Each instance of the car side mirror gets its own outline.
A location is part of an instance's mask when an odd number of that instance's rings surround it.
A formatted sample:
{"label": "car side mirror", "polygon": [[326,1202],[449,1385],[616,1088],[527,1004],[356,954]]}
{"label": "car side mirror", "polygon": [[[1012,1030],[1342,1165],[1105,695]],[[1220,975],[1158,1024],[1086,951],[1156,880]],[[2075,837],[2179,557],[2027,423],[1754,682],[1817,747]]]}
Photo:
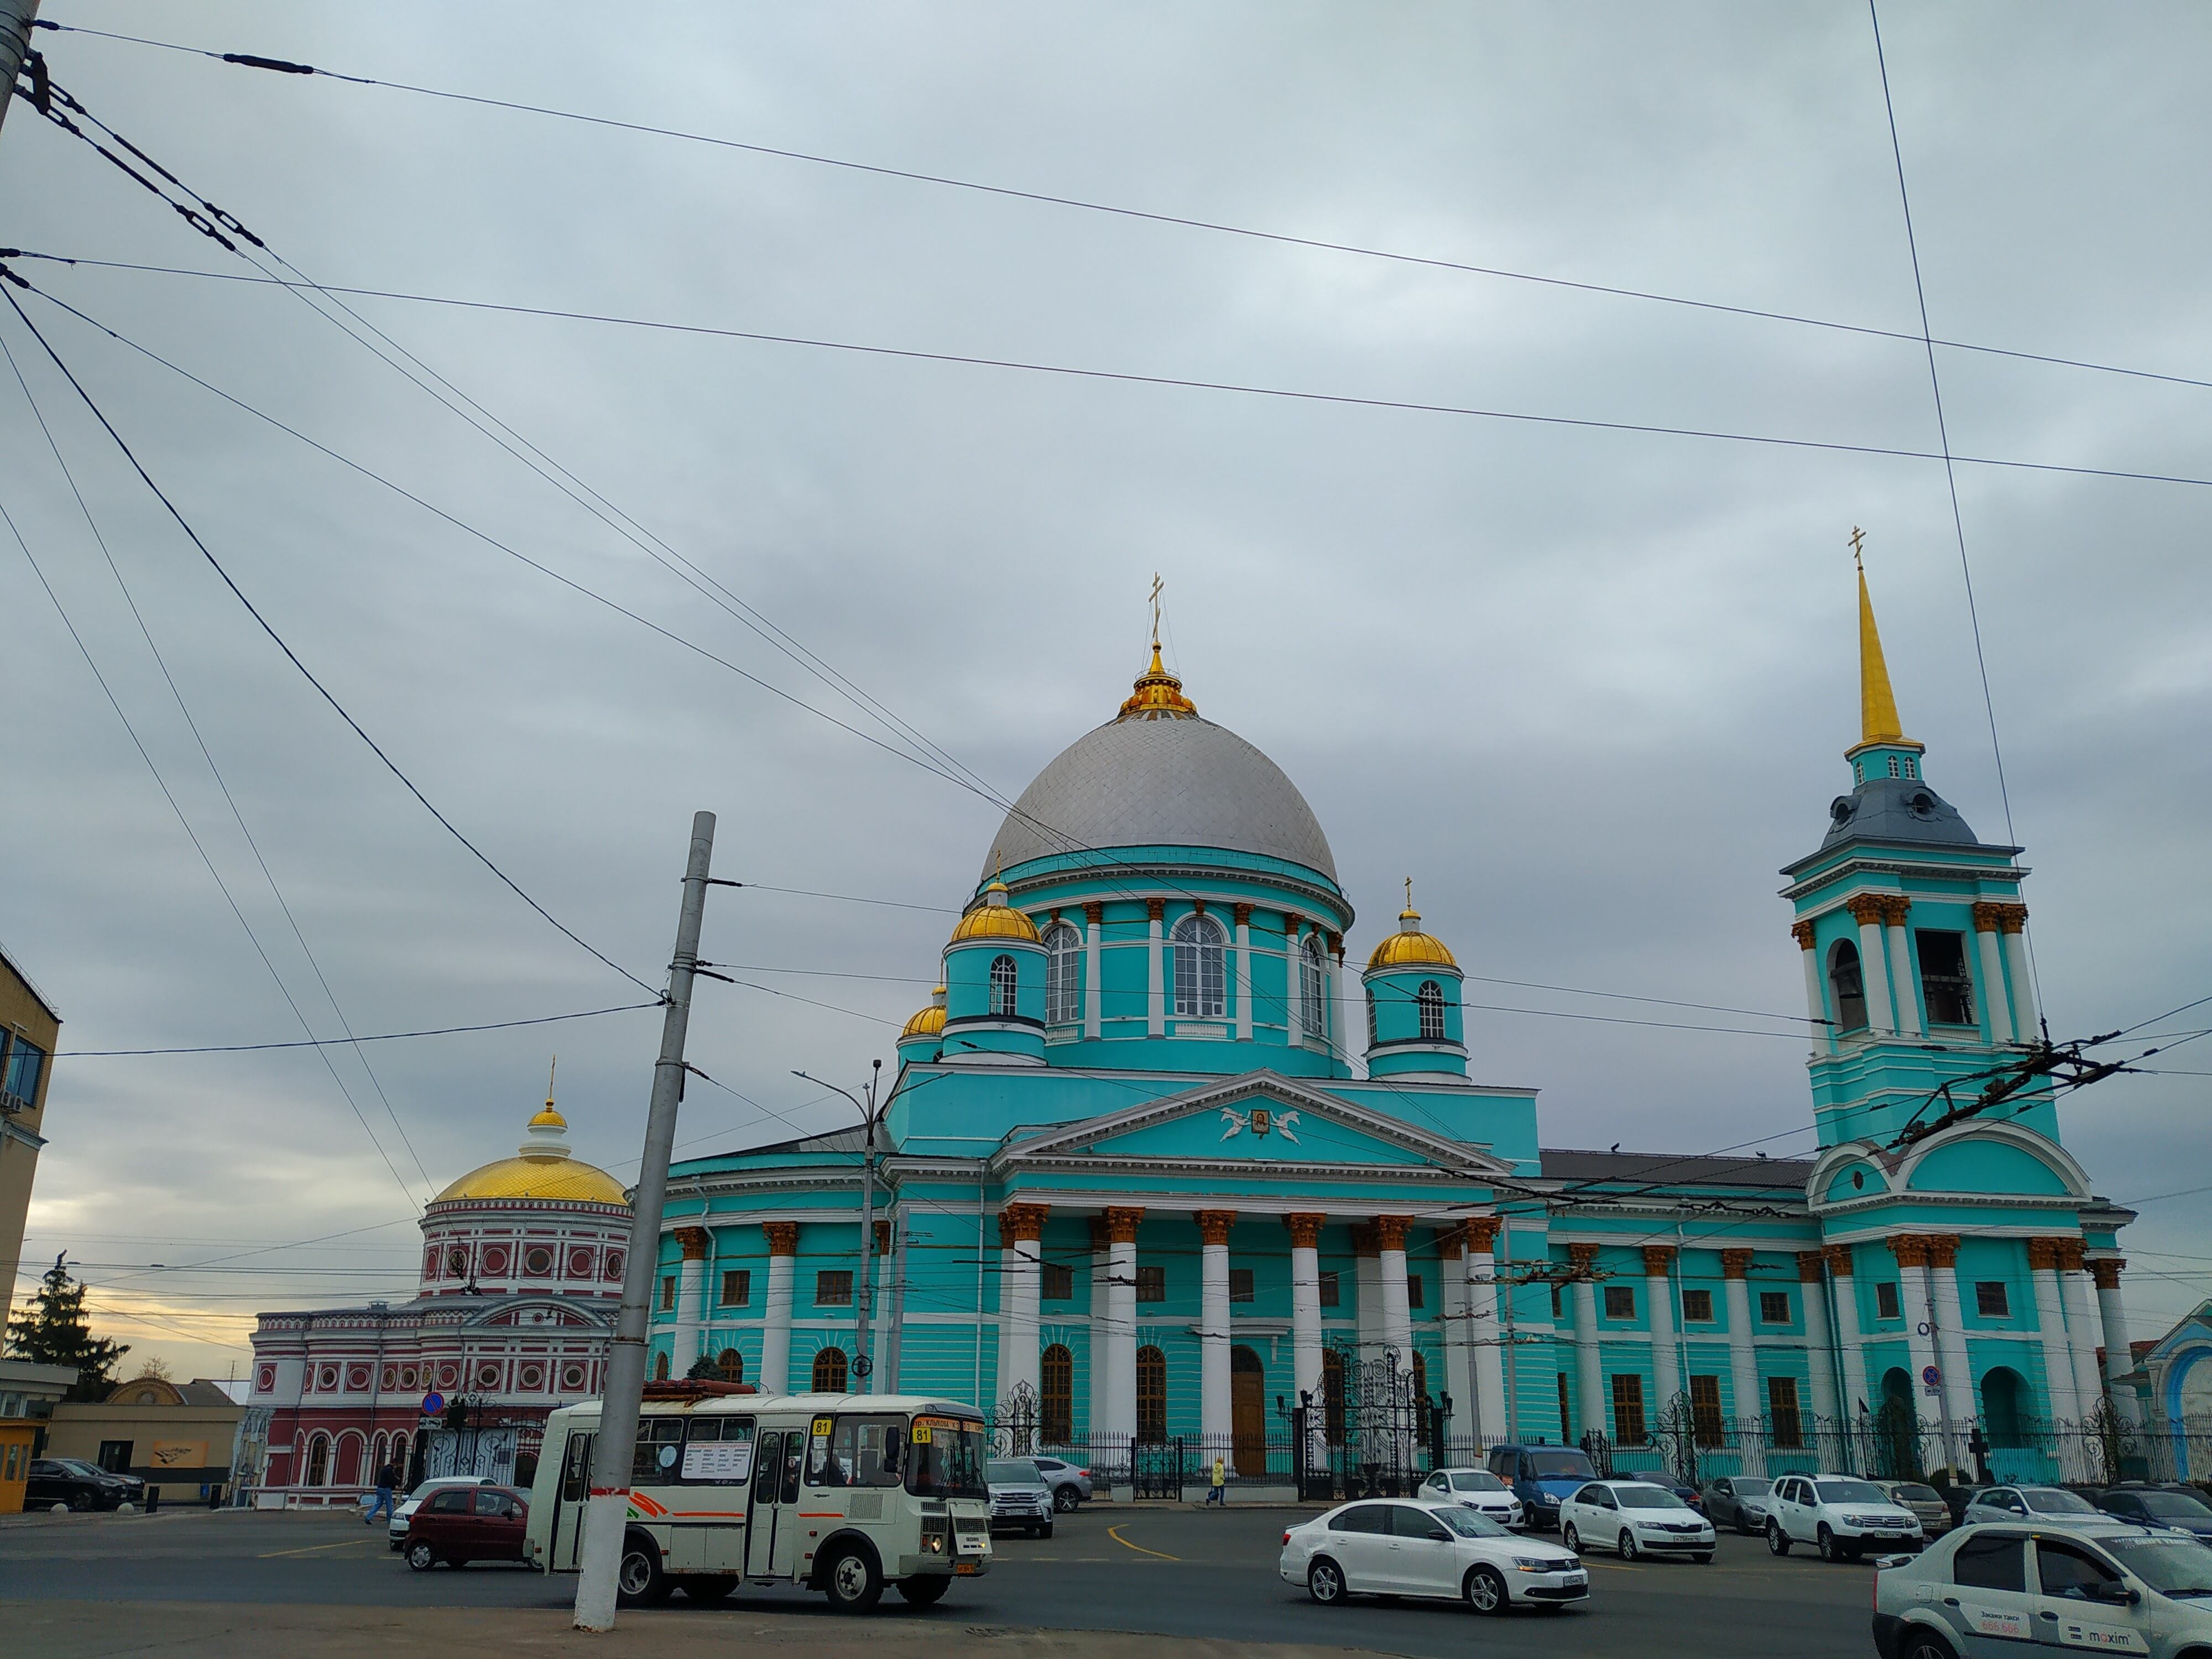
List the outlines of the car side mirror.
{"label": "car side mirror", "polygon": [[1434,1527],[1425,1534],[1430,1541],[1451,1542],[1453,1535],[1449,1530],[1441,1527]]}
{"label": "car side mirror", "polygon": [[2141,1600],[2140,1593],[2124,1583],[2101,1583],[2091,1588],[2091,1599],[2103,1604],[2126,1606],[2136,1605]]}

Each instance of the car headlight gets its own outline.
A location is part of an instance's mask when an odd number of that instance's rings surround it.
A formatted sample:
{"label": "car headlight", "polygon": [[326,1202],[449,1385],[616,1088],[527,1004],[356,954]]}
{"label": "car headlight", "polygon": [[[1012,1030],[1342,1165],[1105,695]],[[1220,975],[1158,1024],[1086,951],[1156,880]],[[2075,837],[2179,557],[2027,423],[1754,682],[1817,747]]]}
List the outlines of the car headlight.
{"label": "car headlight", "polygon": [[1552,1558],[1522,1556],[1512,1557],[1515,1567],[1520,1571],[1532,1572],[1550,1572],[1565,1570],[1561,1563]]}

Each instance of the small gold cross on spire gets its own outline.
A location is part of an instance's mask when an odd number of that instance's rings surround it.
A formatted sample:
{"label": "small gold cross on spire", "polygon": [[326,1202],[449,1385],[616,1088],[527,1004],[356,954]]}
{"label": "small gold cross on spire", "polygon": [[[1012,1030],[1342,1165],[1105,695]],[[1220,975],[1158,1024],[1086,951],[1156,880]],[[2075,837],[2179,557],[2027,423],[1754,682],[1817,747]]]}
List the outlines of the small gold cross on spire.
{"label": "small gold cross on spire", "polygon": [[552,1056],[549,1069],[548,1093],[546,1103],[549,1108],[553,1107],[555,1097],[555,1079],[557,1071],[557,1054]]}
{"label": "small gold cross on spire", "polygon": [[1853,550],[1855,566],[1863,573],[1863,569],[1862,550],[1865,533],[1861,528],[1855,526],[1848,539]]}
{"label": "small gold cross on spire", "polygon": [[1406,902],[1406,908],[1409,912],[1413,908],[1413,884],[1410,876],[1405,878]]}
{"label": "small gold cross on spire", "polygon": [[1161,608],[1161,596],[1164,584],[1157,571],[1152,580],[1150,596],[1152,638],[1156,649],[1160,634]]}

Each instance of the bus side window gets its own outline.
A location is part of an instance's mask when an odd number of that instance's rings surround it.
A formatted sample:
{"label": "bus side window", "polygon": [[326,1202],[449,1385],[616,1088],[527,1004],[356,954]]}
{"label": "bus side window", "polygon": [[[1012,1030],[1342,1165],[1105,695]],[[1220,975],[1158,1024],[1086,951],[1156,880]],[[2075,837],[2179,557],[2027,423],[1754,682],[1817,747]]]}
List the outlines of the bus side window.
{"label": "bus side window", "polygon": [[563,1502],[582,1501],[588,1494],[588,1483],[595,1437],[589,1434],[572,1434],[567,1443],[560,1497]]}
{"label": "bus side window", "polygon": [[753,1501],[759,1505],[776,1502],[781,1472],[782,1436],[773,1431],[762,1433],[757,1449],[753,1486]]}

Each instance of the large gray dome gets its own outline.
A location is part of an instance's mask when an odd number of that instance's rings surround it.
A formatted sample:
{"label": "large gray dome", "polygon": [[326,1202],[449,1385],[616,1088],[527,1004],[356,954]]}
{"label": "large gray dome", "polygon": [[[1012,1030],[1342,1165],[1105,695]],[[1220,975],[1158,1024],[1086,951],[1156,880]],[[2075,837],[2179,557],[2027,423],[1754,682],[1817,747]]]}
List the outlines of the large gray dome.
{"label": "large gray dome", "polygon": [[1023,793],[986,857],[981,879],[988,882],[996,869],[1084,849],[1166,845],[1223,848],[1291,860],[1336,879],[1333,856],[1319,823],[1299,791],[1267,755],[1225,728],[1192,714],[1176,718],[1124,717],[1087,732],[1048,764]]}

